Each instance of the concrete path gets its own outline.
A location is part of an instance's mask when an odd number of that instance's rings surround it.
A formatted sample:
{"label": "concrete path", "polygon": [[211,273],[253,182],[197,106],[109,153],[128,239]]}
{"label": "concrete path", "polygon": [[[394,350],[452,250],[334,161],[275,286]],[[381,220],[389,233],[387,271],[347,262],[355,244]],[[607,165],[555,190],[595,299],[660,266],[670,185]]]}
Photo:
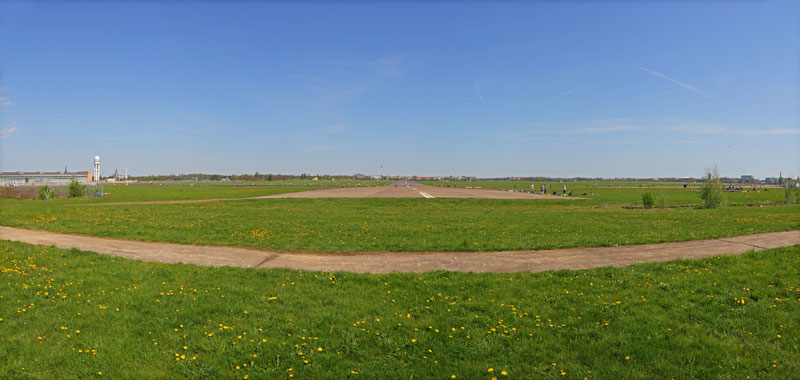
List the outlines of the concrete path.
{"label": "concrete path", "polygon": [[425,253],[402,252],[370,253],[349,255],[280,253],[240,248],[216,246],[198,246],[134,241],[65,234],[0,226],[0,239],[43,245],[54,245],[60,248],[76,248],[108,255],[153,262],[176,263],[216,266],[230,266],[250,268],[284,268],[314,271],[344,271],[361,273],[422,272],[440,270],[474,272],[499,272],[540,271],[566,269],[582,269],[606,266],[622,266],[645,262],[660,262],[683,258],[687,259],[726,254],[739,254],[752,250],[759,250],[800,244],[800,230],[760,234],[718,239],[630,246],[523,251],[485,252],[447,252]]}
{"label": "concrete path", "polygon": [[568,197],[548,195],[532,194],[525,192],[515,192],[487,189],[448,188],[424,185],[416,183],[396,184],[378,187],[365,187],[335,188],[311,191],[278,194],[256,197],[252,199],[271,198],[466,198],[491,199],[584,199],[577,197]]}
{"label": "concrete path", "polygon": [[360,187],[330,188],[284,193],[271,195],[239,198],[226,198],[179,200],[145,201],[115,202],[80,203],[70,204],[75,207],[90,206],[146,205],[200,203],[226,201],[235,201],[259,199],[284,198],[310,198],[314,199],[329,198],[466,198],[489,199],[584,199],[586,198],[533,194],[522,192],[512,192],[489,189],[474,189],[437,187],[418,184],[411,185],[391,185],[376,187]]}

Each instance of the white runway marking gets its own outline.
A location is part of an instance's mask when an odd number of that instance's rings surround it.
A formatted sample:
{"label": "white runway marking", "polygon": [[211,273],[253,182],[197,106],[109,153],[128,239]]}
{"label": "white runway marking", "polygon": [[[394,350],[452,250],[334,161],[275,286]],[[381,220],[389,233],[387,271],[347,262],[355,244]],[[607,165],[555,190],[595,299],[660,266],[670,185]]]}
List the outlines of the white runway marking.
{"label": "white runway marking", "polygon": [[425,192],[419,192],[423,197],[428,198],[434,198],[436,197],[432,196],[429,194]]}

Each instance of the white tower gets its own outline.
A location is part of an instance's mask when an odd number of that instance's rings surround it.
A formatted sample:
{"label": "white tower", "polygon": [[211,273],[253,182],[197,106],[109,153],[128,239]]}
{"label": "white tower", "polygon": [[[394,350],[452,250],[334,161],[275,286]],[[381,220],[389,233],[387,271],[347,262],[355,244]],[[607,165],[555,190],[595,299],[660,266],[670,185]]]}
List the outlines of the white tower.
{"label": "white tower", "polygon": [[94,181],[99,183],[100,179],[100,156],[95,156],[94,159]]}

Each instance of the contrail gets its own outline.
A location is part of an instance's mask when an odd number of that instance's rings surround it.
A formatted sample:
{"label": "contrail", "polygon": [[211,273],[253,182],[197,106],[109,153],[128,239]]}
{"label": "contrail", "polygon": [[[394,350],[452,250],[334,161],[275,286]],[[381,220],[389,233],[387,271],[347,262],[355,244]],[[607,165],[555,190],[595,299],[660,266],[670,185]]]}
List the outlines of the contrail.
{"label": "contrail", "polygon": [[475,88],[477,96],[481,104],[485,111],[486,112],[488,113],[488,110],[484,102],[484,100],[480,92],[479,87],[477,81],[475,83]]}
{"label": "contrail", "polygon": [[687,89],[693,92],[708,98],[711,99],[716,100],[716,98],[701,90],[693,86],[683,82],[681,82],[661,73],[642,67],[643,66],[633,65],[637,68],[641,70],[656,76],[663,79],[667,80]]}

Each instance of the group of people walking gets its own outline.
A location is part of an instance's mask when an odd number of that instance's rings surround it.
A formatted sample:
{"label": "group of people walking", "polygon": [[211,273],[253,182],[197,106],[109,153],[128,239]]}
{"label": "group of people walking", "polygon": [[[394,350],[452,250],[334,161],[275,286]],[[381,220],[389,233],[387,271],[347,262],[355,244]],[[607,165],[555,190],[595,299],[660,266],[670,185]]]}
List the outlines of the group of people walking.
{"label": "group of people walking", "polygon": [[[547,193],[547,189],[548,185],[544,184],[542,184],[539,189],[539,193],[538,194],[542,195],[546,195]],[[571,190],[568,195],[567,191],[566,184],[562,185],[563,196],[572,195],[572,194]],[[534,194],[536,193],[535,188],[535,184],[531,184],[530,194]],[[553,190],[551,195],[558,195],[558,194],[557,190]]]}

